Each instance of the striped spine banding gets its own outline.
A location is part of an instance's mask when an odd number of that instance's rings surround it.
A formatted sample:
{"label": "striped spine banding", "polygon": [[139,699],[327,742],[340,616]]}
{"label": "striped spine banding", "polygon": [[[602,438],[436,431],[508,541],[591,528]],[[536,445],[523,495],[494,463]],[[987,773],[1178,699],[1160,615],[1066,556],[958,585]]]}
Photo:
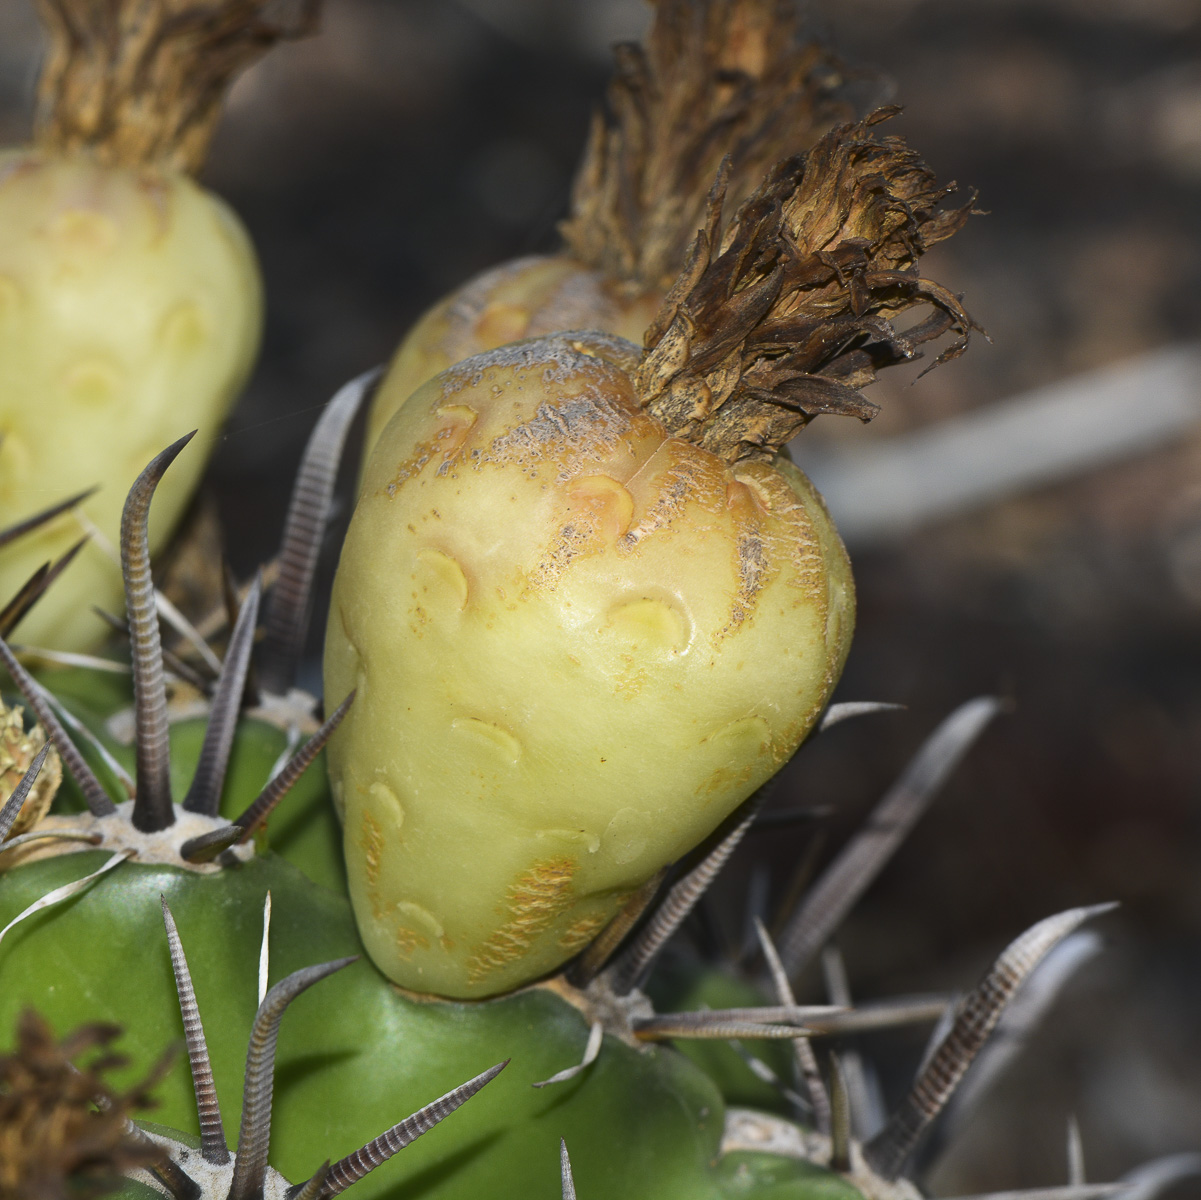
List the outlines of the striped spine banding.
{"label": "striped spine banding", "polygon": [[202,749],[193,779],[183,804],[185,810],[212,816],[217,815],[239,714],[252,650],[261,590],[261,580],[257,577],[241,609],[227,648],[225,659],[212,701]]}
{"label": "striped spine banding", "polygon": [[270,989],[257,1011],[251,1034],[245,1069],[242,1116],[233,1175],[227,1200],[260,1200],[267,1169],[273,1095],[274,1061],[280,1021],[289,1003],[313,984],[356,961],[357,955],[295,971]]}
{"label": "striped spine banding", "polygon": [[211,1064],[190,972],[173,916],[164,897],[160,897],[169,946],[172,965],[184,1028],[185,1040],[197,1106],[201,1141],[201,1156],[209,1164],[226,1165],[230,1158],[213,1078]]}
{"label": "striped spine banding", "polygon": [[508,1064],[509,1060],[505,1060],[449,1092],[375,1138],[357,1151],[335,1163],[330,1169],[324,1192],[328,1196],[337,1195],[392,1157],[443,1120],[495,1078]]}
{"label": "striped spine banding", "polygon": [[980,984],[964,999],[950,1029],[914,1082],[913,1088],[882,1130],[864,1147],[864,1156],[871,1167],[885,1179],[895,1179],[925,1130],[948,1102],[963,1076],[999,1020],[1008,1002],[1036,966],[1055,946],[1087,920],[1115,907],[1112,903],[1068,910],[1039,922],[1017,938],[1005,949]]}
{"label": "striped spine banding", "polygon": [[270,814],[324,747],[349,710],[357,693],[352,691],[317,731],[295,754],[266,786],[261,793],[234,822],[242,831],[239,841],[246,842]]}
{"label": "striped spine banding", "polygon": [[148,515],[153,494],[166,469],[193,437],[194,430],[157,455],[138,477],[127,497],[121,519],[120,544],[134,683],[136,742],[136,793],[132,821],[137,830],[149,833],[168,828],[175,820],[171,797],[169,748],[165,682],[157,608],[152,577],[148,537]]}
{"label": "striped spine banding", "polygon": [[310,435],[294,485],[279,557],[279,573],[267,606],[259,678],[264,690],[284,695],[293,684],[307,629],[313,577],[330,509],[334,485],[346,435],[361,404],[383,374],[383,368],[376,368],[347,383],[334,395]]}

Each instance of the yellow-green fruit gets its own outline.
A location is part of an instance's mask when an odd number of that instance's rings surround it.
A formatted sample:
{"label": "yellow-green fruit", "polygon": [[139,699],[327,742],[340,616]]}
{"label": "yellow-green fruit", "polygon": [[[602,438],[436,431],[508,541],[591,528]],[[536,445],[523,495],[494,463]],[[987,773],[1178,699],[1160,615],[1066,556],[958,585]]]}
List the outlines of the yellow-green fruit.
{"label": "yellow-green fruit", "polygon": [[844,549],[819,498],[802,474],[783,460],[727,465],[709,452],[672,437],[640,408],[629,376],[638,354],[631,344],[589,333],[522,342],[460,363],[422,387],[388,425],[372,454],[339,566],[326,635],[326,704],[332,707],[354,687],[358,696],[328,750],[334,796],[342,811],[351,895],[365,944],[381,970],[406,987],[461,998],[498,993],[554,969],[590,940],[636,886],[695,845],[793,753],[826,703],[846,656],[853,620],[853,586]]}
{"label": "yellow-green fruit", "polygon": [[650,291],[636,297],[627,296],[602,274],[565,255],[522,257],[479,274],[429,309],[404,337],[372,401],[364,450],[365,458],[395,412],[427,379],[470,356],[522,339],[545,336],[564,330],[598,330],[639,342],[662,301],[661,291]]}
{"label": "yellow-green fruit", "polygon": [[[183,174],[163,169],[101,167],[85,156],[57,158],[35,150],[0,152],[0,513],[8,524],[94,484],[101,488],[82,508],[109,541],[116,543],[125,493],[145,463],[165,444],[196,427],[198,438],[157,490],[151,546],[161,545],[193,493],[212,441],[252,364],[260,336],[262,303],[260,278],[250,240],[228,207]],[[123,588],[119,569],[94,538],[20,626],[21,642],[77,649],[101,638],[105,628],[90,606],[121,609]],[[79,521],[69,515],[0,551],[0,597],[12,594],[39,565],[60,555],[82,535]]]}

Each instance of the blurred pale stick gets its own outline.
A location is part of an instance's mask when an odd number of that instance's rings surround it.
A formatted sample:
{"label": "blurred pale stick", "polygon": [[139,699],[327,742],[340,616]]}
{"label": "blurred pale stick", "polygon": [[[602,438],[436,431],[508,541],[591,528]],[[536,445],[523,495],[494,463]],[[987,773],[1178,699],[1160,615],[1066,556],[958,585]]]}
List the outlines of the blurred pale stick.
{"label": "blurred pale stick", "polygon": [[845,451],[805,446],[803,437],[793,444],[794,457],[823,495],[845,541],[854,548],[895,538],[923,525],[1156,448],[1201,427],[1201,344],[1171,346],[990,405],[976,412],[876,444]]}

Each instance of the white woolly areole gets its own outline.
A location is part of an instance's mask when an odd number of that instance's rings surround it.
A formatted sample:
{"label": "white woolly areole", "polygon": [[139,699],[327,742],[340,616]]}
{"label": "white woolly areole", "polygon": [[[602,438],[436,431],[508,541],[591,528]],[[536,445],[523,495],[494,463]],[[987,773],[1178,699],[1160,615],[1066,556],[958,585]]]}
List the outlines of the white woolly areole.
{"label": "white woolly areole", "polygon": [[[174,804],[175,822],[165,829],[150,833],[139,831],[132,823],[134,800],[119,804],[115,813],[99,816],[87,812],[62,816],[48,816],[38,826],[36,832],[67,832],[85,835],[99,835],[100,841],[82,846],[65,839],[48,840],[48,855],[74,852],[80,849],[98,849],[113,852],[131,851],[135,862],[178,867],[200,873],[218,873],[222,868],[218,862],[194,863],[184,860],[179,853],[179,848],[191,839],[230,826],[227,819],[190,812]],[[243,863],[254,857],[254,845],[250,842],[227,849],[221,856],[231,855]]]}
{"label": "white woolly areole", "polygon": [[[829,1164],[831,1155],[830,1139],[826,1135],[803,1129],[786,1119],[755,1110],[731,1107],[727,1109],[721,1148],[722,1155],[739,1151],[769,1153],[821,1165]],[[922,1200],[920,1191],[908,1180],[887,1181],[876,1175],[864,1161],[859,1143],[852,1141],[850,1148],[851,1170],[844,1175],[868,1200]]]}
{"label": "white woolly areole", "polygon": [[[139,1127],[142,1137],[168,1150],[171,1160],[184,1171],[200,1188],[200,1200],[225,1200],[229,1193],[237,1156],[231,1152],[229,1162],[223,1165],[212,1164],[204,1160],[199,1149]],[[263,1191],[263,1200],[284,1200],[291,1185],[285,1178],[271,1167],[267,1167]],[[149,1170],[138,1168],[127,1173],[130,1178],[147,1185],[172,1200],[173,1196],[161,1181]]]}

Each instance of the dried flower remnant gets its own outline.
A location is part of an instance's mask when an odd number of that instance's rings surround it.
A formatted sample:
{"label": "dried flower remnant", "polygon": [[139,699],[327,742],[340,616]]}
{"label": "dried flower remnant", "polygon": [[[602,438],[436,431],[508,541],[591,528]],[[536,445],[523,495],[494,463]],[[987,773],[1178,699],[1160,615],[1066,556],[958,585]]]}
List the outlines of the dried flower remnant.
{"label": "dried flower remnant", "polygon": [[268,17],[268,0],[40,0],[40,12],[51,38],[50,51],[39,81],[36,138],[40,147],[59,155],[88,150],[107,166],[137,166],[148,164],[194,173],[203,166],[228,87],[235,76],[263,56],[277,41],[305,36],[315,28],[320,0],[303,0],[296,21],[285,25]]}
{"label": "dried flower remnant", "polygon": [[[951,330],[959,336],[936,362],[959,356],[976,324],[953,293],[921,275],[917,263],[922,253],[959,230],[972,212],[974,196],[958,207],[939,207],[955,185],[940,186],[921,158],[898,137],[877,137],[871,130],[899,110],[885,107],[861,122],[832,129],[808,154],[781,161],[723,229],[727,176],[723,171],[711,193],[705,225],[696,236],[688,261],[644,338],[647,350],[635,379],[642,403],[672,434],[704,447],[730,463],[746,458],[771,459],[775,451],[817,414],[831,411],[870,420],[877,407],[859,394],[881,368],[915,358],[921,345]],[[900,315],[922,304],[935,310],[925,320],[902,333],[891,323]]]}
{"label": "dried flower remnant", "polygon": [[796,0],[658,0],[644,43],[618,45],[606,112],[596,114],[573,186],[570,216],[559,226],[564,245],[557,255],[518,258],[476,276],[429,310],[402,341],[371,409],[365,451],[374,445],[387,422],[423,382],[459,361],[514,341],[569,330],[599,330],[638,341],[685,260],[698,228],[704,223],[711,183],[723,161],[729,159],[729,201],[736,206],[758,186],[767,168],[778,159],[809,149],[831,127],[856,115],[846,97],[847,71],[831,52],[805,35]]}
{"label": "dried flower remnant", "polygon": [[757,186],[773,161],[807,148],[827,129],[853,115],[841,94],[848,72],[821,44],[803,39],[799,6],[786,0],[660,0],[645,45],[626,43],[615,47],[615,72],[607,94],[609,115],[597,112],[574,184],[571,215],[559,227],[569,253],[632,294],[668,288],[684,261],[696,230],[705,223],[709,185],[725,158],[730,160],[729,201],[738,206]]}
{"label": "dried flower remnant", "polygon": [[[129,1113],[152,1106],[149,1091],[166,1063],[127,1091],[117,1092],[105,1078],[126,1061],[107,1049],[121,1032],[115,1025],[85,1024],[59,1042],[39,1014],[28,1009],[19,1020],[15,1049],[0,1057],[0,1196],[5,1200],[52,1200],[98,1195],[119,1185],[121,1175],[129,1169],[155,1164],[163,1153],[130,1131]],[[80,1066],[76,1062],[93,1051],[98,1052]]]}
{"label": "dried flower remnant", "polygon": [[[0,806],[13,793],[46,741],[45,731],[37,724],[27,732],[24,727],[24,710],[19,706],[7,707],[0,701]],[[10,832],[10,836],[16,836],[30,830],[48,811],[62,779],[62,764],[57,752],[52,746],[41,770]]]}

